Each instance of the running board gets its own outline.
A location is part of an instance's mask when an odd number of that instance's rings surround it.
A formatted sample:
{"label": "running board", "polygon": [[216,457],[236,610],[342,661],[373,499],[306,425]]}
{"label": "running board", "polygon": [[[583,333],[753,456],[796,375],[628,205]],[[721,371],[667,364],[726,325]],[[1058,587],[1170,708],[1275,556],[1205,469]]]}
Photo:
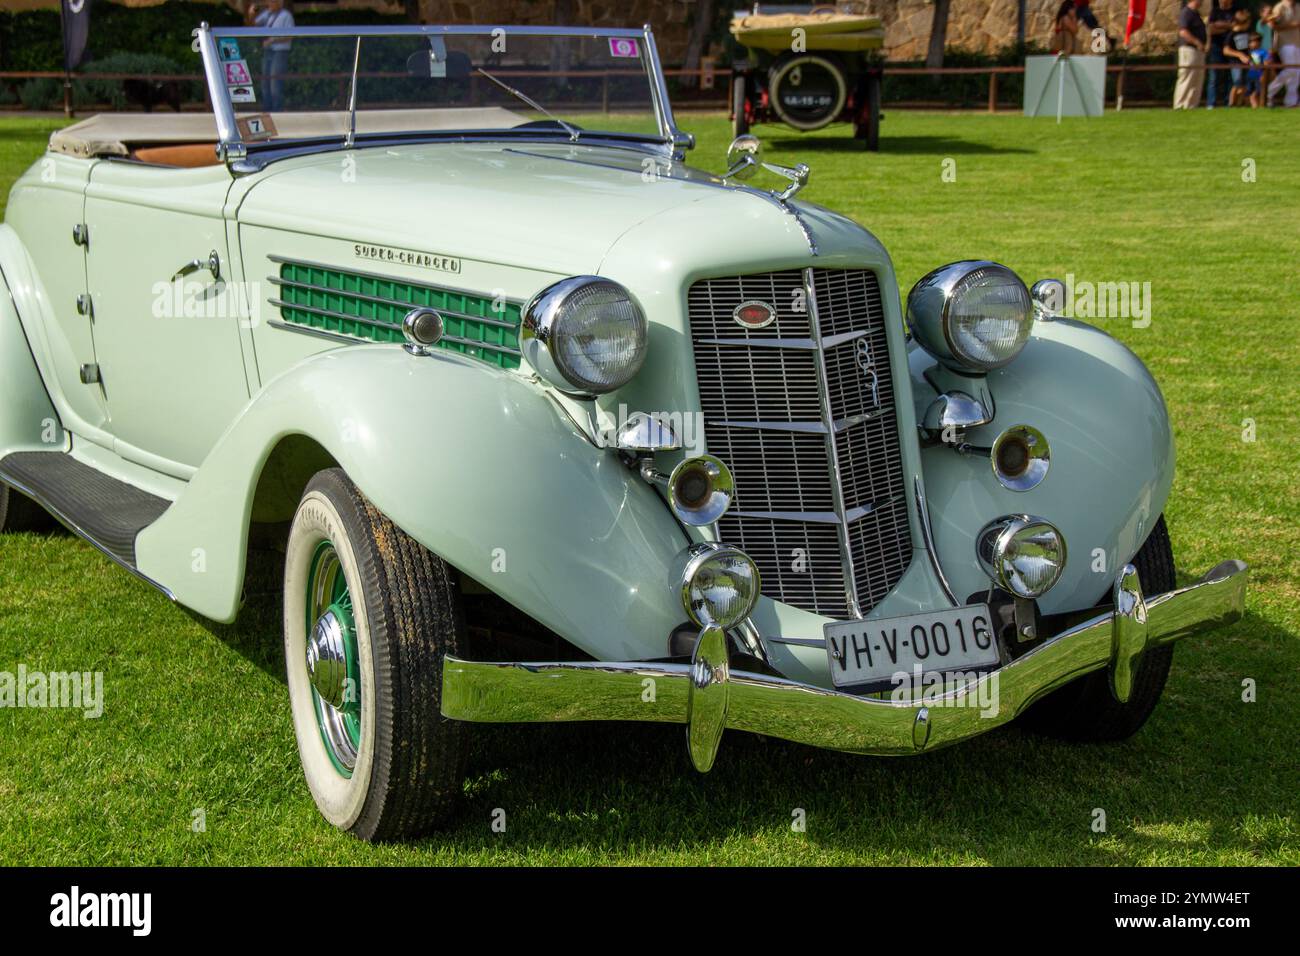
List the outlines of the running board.
{"label": "running board", "polygon": [[61,452],[17,452],[0,459],[0,480],[33,500],[63,524],[120,564],[137,573],[135,542],[137,535],[161,516],[171,503],[103,473]]}

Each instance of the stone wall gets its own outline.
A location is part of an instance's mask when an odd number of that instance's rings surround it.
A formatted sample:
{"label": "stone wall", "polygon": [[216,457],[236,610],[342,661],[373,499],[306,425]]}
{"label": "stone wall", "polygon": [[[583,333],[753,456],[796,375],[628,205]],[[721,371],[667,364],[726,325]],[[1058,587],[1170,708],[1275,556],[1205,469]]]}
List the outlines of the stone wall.
{"label": "stone wall", "polygon": [[[946,46],[975,52],[992,53],[1015,42],[1017,27],[1017,3],[1013,0],[952,0]],[[886,51],[889,59],[907,60],[925,58],[934,8],[930,0],[874,0],[873,8],[884,20],[886,31]],[[1173,46],[1176,36],[1175,22],[1182,0],[1148,0],[1146,23],[1134,36],[1131,49],[1135,53],[1161,51]],[[1026,40],[1046,48],[1049,44],[1059,0],[1027,0]],[[1091,6],[1100,24],[1115,39],[1122,41],[1127,18],[1128,0],[1093,0]],[[1080,30],[1080,40],[1087,31]]]}
{"label": "stone wall", "polygon": [[[663,61],[676,66],[683,59],[693,16],[699,4],[693,0],[420,0],[421,18],[426,23],[471,24],[553,24],[564,21],[577,25],[636,27],[648,22],[653,26]],[[993,53],[1015,42],[1017,0],[952,0],[946,46],[979,53]],[[925,57],[932,20],[933,0],[867,0],[868,6],[883,19],[886,32],[885,50],[888,60],[913,60]],[[1176,36],[1175,20],[1182,0],[1149,0],[1146,24],[1134,37],[1132,52],[1145,53],[1167,50],[1173,46]],[[1045,48],[1049,43],[1058,0],[1027,0],[1026,40]],[[1109,35],[1122,40],[1129,0],[1093,0],[1092,8]],[[402,0],[337,0],[329,9],[363,7],[401,14]],[[748,8],[753,0],[717,0],[719,10]],[[152,5],[162,0],[115,0],[133,5]],[[57,5],[57,0],[24,0],[29,3]],[[298,6],[311,7],[311,0],[299,0]],[[227,0],[234,6],[242,6],[241,0]]]}

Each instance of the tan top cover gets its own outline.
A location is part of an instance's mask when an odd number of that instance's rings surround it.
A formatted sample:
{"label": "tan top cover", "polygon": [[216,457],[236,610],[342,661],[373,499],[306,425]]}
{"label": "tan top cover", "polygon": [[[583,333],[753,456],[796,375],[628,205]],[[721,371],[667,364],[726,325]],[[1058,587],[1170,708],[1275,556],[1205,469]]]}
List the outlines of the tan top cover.
{"label": "tan top cover", "polygon": [[743,46],[777,52],[791,49],[794,28],[804,29],[806,36],[806,49],[853,51],[882,48],[884,35],[880,16],[827,12],[802,14],[753,14],[735,17],[730,24],[730,31]]}

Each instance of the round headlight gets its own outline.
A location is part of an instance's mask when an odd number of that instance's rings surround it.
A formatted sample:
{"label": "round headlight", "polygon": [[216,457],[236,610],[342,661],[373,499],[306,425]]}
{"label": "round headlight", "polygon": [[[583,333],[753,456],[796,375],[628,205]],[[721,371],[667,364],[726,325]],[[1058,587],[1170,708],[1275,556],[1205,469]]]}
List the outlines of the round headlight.
{"label": "round headlight", "polygon": [[984,372],[1006,365],[1022,350],[1029,336],[1033,320],[1032,302],[1028,291],[1015,273],[1000,264],[984,261],[966,261],[951,264],[935,270],[918,281],[909,294],[907,310],[909,326],[921,346],[942,363],[958,371]]}
{"label": "round headlight", "polygon": [[701,627],[716,626],[727,628],[735,626],[748,617],[759,595],[760,579],[758,570],[751,558],[739,549],[715,543],[696,543],[681,555],[681,584],[683,605],[690,619]]}
{"label": "round headlight", "polygon": [[532,367],[547,381],[568,394],[590,395],[610,392],[631,381],[645,360],[647,341],[647,322],[643,311],[621,284],[596,276],[578,276],[559,281],[540,292],[525,308],[521,333],[521,350]]}
{"label": "round headlight", "polygon": [[982,530],[976,540],[977,557],[982,567],[996,585],[1020,598],[1036,598],[1047,592],[1058,581],[1066,562],[1066,544],[1059,530],[1043,519],[1026,515],[1011,515],[994,521]]}

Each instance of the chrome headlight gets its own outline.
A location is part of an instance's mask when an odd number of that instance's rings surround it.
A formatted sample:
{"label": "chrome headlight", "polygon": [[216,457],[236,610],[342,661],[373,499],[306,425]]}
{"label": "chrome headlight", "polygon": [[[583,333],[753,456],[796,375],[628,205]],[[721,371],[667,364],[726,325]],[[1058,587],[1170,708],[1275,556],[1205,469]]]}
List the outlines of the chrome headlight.
{"label": "chrome headlight", "polygon": [[964,261],[947,265],[933,271],[918,281],[909,293],[907,308],[908,323],[919,344],[943,364],[958,371],[984,372],[1006,365],[1022,350],[1030,334],[1033,319],[1032,302],[1028,291],[1017,275],[1006,267],[988,261]]}
{"label": "chrome headlight", "polygon": [[994,583],[1019,598],[1036,598],[1047,592],[1058,580],[1064,568],[1067,558],[1065,541],[1059,530],[1043,519],[1027,515],[1009,515],[988,524],[975,539],[978,561]]}
{"label": "chrome headlight", "polygon": [[568,394],[593,395],[612,391],[631,381],[645,360],[647,341],[647,320],[642,310],[623,285],[597,276],[576,276],[559,281],[538,293],[525,308],[521,333],[521,350],[532,367],[548,382]]}
{"label": "chrome headlight", "polygon": [[683,607],[693,622],[701,627],[718,626],[725,629],[733,627],[748,617],[759,595],[760,579],[758,570],[752,559],[737,548],[715,543],[705,542],[692,545],[679,555]]}

